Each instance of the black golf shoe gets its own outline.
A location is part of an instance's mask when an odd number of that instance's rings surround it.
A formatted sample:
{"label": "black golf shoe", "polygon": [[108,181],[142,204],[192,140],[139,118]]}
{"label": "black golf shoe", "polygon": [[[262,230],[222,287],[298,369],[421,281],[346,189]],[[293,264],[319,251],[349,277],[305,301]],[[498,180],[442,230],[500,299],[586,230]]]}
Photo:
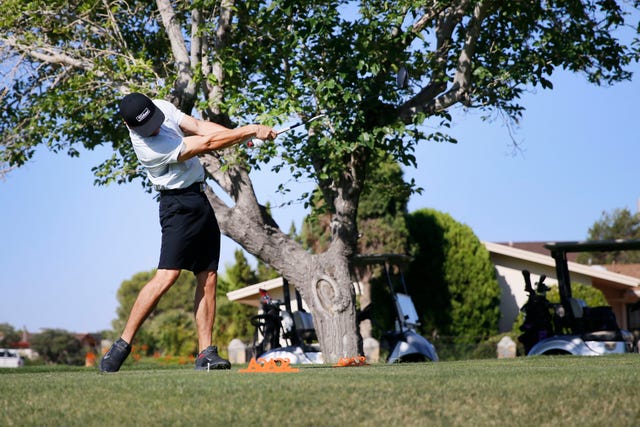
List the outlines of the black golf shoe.
{"label": "black golf shoe", "polygon": [[115,342],[103,357],[100,363],[100,372],[117,372],[130,353],[132,347],[121,338]]}
{"label": "black golf shoe", "polygon": [[218,355],[217,346],[210,346],[201,352],[200,352],[195,362],[195,370],[231,369],[231,365],[229,361],[222,358]]}

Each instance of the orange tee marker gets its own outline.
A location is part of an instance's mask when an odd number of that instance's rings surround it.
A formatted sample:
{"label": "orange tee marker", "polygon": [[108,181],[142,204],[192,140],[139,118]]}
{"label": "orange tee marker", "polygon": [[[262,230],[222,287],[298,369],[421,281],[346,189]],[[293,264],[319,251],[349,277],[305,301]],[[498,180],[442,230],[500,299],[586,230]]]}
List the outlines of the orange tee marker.
{"label": "orange tee marker", "polygon": [[333,367],[342,367],[357,366],[361,366],[368,365],[366,362],[366,357],[364,356],[359,356],[357,357],[352,357],[340,358],[337,364],[333,365]]}
{"label": "orange tee marker", "polygon": [[245,369],[239,370],[239,372],[246,373],[275,372],[275,373],[286,372],[299,372],[299,368],[291,368],[289,359],[275,358],[270,360],[266,360],[262,358],[258,358],[256,362],[255,357],[252,357],[247,368]]}

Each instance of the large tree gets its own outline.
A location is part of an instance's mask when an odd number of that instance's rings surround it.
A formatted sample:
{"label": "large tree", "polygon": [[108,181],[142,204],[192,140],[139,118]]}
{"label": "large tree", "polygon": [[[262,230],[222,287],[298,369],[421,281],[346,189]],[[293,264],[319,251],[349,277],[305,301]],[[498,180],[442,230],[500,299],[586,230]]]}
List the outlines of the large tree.
{"label": "large tree", "polygon": [[[449,123],[449,108],[458,105],[500,112],[517,121],[523,110],[518,98],[530,86],[552,87],[552,73],[559,67],[583,74],[594,84],[608,84],[631,77],[625,68],[638,57],[637,45],[625,45],[625,24],[633,26],[631,37],[637,36],[637,15],[624,15],[640,7],[639,2],[558,0],[505,2],[469,0],[446,1],[380,0],[358,2],[297,0],[199,1],[46,0],[42,1],[3,0],[0,6],[0,70],[4,84],[0,97],[1,164],[5,170],[25,164],[40,144],[76,156],[81,148],[110,143],[114,154],[95,169],[97,182],[128,182],[141,176],[124,128],[116,113],[117,100],[126,92],[135,90],[169,99],[185,111],[226,125],[257,120],[274,125],[296,116],[307,117],[330,110],[329,118],[315,121],[306,133],[290,133],[253,154],[237,148],[201,156],[210,177],[232,198],[230,204],[211,191],[207,192],[223,232],[251,253],[273,267],[298,288],[312,310],[326,361],[357,354],[354,300],[350,275],[350,260],[358,246],[357,209],[371,154],[382,149],[404,164],[414,164],[413,147],[419,142],[448,139],[445,133],[424,130]],[[296,178],[309,177],[316,180],[331,216],[331,241],[324,253],[310,254],[275,224],[255,195],[249,175],[250,168],[274,158],[276,170]],[[396,90],[395,72],[404,65],[413,77],[407,89]]]}

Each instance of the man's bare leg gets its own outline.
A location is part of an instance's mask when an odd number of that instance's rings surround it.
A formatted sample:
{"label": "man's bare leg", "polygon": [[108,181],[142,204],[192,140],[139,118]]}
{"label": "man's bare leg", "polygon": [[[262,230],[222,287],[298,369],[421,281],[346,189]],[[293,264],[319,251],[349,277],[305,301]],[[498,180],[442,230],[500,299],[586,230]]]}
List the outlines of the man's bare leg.
{"label": "man's bare leg", "polygon": [[208,370],[230,369],[231,365],[229,361],[220,357],[216,346],[212,346],[212,332],[216,310],[216,295],[217,275],[217,271],[205,271],[196,275],[197,281],[197,286],[195,295],[194,306],[195,317],[198,336],[199,353],[195,362],[195,368],[198,370]]}
{"label": "man's bare leg", "polygon": [[132,308],[121,338],[125,341],[130,344],[139,328],[154,308],[159,300],[177,280],[180,274],[180,270],[158,270],[154,276],[141,290]]}
{"label": "man's bare leg", "polygon": [[195,318],[197,329],[199,353],[212,344],[212,331],[214,323],[216,310],[216,301],[217,271],[203,271],[196,275],[197,285],[194,302],[194,308]]}

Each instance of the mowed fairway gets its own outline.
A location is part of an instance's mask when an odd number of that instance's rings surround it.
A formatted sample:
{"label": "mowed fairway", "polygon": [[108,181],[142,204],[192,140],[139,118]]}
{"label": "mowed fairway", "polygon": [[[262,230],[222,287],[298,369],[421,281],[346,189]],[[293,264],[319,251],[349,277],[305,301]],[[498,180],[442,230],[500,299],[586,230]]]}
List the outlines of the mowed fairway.
{"label": "mowed fairway", "polygon": [[127,366],[117,374],[100,374],[95,370],[84,368],[35,367],[18,370],[0,369],[0,426],[58,425],[99,426],[232,426],[414,426],[441,425],[490,426],[595,425],[640,426],[640,354],[621,356],[571,358],[567,356],[392,365],[379,364],[361,367],[335,368],[324,366],[302,367],[298,373],[240,373],[236,366],[230,371],[198,372],[188,368],[143,368]]}

